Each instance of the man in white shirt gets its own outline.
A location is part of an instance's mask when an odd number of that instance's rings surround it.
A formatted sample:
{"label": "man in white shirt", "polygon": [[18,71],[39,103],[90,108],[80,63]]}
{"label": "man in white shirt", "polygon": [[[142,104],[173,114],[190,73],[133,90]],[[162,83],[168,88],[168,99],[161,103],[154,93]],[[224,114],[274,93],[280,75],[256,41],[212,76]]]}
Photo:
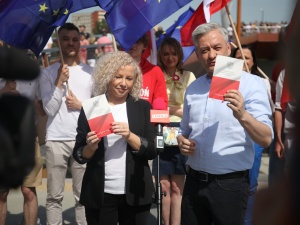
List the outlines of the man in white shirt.
{"label": "man in white shirt", "polygon": [[48,116],[46,128],[46,155],[47,181],[47,193],[46,208],[47,224],[62,224],[62,206],[63,194],[67,169],[71,171],[73,182],[73,191],[75,199],[75,216],[78,225],[86,224],[84,207],[79,202],[82,179],[85,170],[85,166],[77,163],[72,156],[73,149],[75,142],[77,122],[81,107],[82,101],[91,97],[92,79],[91,74],[93,68],[80,62],[78,55],[80,47],[80,36],[78,28],[73,23],[66,23],[58,29],[58,33],[64,64],[56,63],[44,69],[41,76],[40,81],[41,95],[44,109]]}

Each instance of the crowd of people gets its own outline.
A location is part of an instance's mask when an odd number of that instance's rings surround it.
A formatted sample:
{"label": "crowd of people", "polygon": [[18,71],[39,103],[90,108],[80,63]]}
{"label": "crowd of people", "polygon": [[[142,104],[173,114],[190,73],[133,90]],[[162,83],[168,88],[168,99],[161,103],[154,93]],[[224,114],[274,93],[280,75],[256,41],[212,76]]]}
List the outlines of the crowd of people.
{"label": "crowd of people", "polygon": [[[149,43],[149,36],[145,33],[127,52],[114,50],[112,41],[105,32],[98,40],[85,31],[85,26],[76,27],[73,23],[66,23],[57,30],[62,60],[42,69],[38,80],[28,82],[0,79],[0,94],[8,93],[27,96],[35,103],[37,115],[47,115],[45,154],[47,175],[46,224],[63,224],[62,205],[67,170],[71,172],[75,205],[75,217],[77,224],[135,225],[147,224],[153,199],[153,194],[159,183],[165,196],[162,197],[162,224],[179,225],[215,224],[226,225],[254,224],[252,219],[260,165],[263,150],[273,145],[277,158],[282,160],[284,153],[286,160],[285,168],[288,172],[293,154],[292,150],[295,102],[288,94],[285,75],[285,70],[280,70],[276,87],[276,98],[272,100],[270,80],[262,76],[258,69],[255,53],[251,46],[243,45],[241,49],[231,49],[228,30],[215,23],[200,24],[193,32],[192,36],[198,61],[207,73],[200,77],[183,68],[183,51],[179,41],[171,37],[166,37],[158,48],[157,57],[158,65],[154,65],[142,56]],[[240,59],[244,57],[250,73],[244,65],[238,90],[232,89],[227,90],[222,101],[210,98],[209,94],[218,55]],[[35,187],[42,184],[41,172],[42,165],[38,138],[36,148],[36,166],[24,181],[21,188],[24,198],[24,224],[29,225],[36,224],[38,213],[38,198]],[[110,134],[100,138],[96,131],[90,129],[88,118],[82,106],[83,101],[103,94],[115,121],[110,124]],[[169,110],[171,123],[167,126],[164,135],[165,146],[158,161],[155,145],[156,128],[150,121],[150,110],[158,98],[162,101],[165,108]],[[0,189],[0,225],[5,225],[9,189]]]}
{"label": "crowd of people", "polygon": [[[262,22],[255,21],[254,22],[250,22],[248,23],[242,22],[241,27],[242,35],[245,36],[253,34],[262,33],[279,33],[281,30],[282,29],[286,28],[288,24],[286,21],[282,21],[281,23],[274,22],[260,21]],[[229,32],[229,37],[232,38],[233,36],[233,29],[231,25],[230,24],[227,28],[228,34]]]}
{"label": "crowd of people", "polygon": [[[78,27],[80,34],[80,53],[78,56],[80,59],[80,61],[93,67],[95,66],[95,62],[104,55],[109,52],[114,52],[114,41],[111,34],[107,32],[105,28],[102,29],[101,36],[91,34],[86,31],[85,25],[81,25]],[[42,67],[46,67],[58,61],[60,56],[51,53],[56,51],[50,49],[54,47],[54,46],[58,46],[57,39],[54,41],[52,37],[50,37],[48,42],[43,50],[40,59]]]}

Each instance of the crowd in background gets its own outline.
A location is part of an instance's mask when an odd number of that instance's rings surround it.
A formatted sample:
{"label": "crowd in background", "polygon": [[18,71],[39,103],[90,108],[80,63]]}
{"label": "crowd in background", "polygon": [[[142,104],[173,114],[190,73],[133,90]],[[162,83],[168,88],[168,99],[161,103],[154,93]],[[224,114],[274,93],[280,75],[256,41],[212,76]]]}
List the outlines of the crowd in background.
{"label": "crowd in background", "polygon": [[[42,92],[34,96],[39,103],[43,100],[44,108],[50,119],[47,126],[48,132],[48,151],[47,168],[51,171],[49,174],[47,204],[48,221],[56,221],[61,222],[60,211],[62,198],[60,194],[64,191],[59,183],[64,183],[65,174],[53,169],[54,165],[51,160],[57,160],[55,154],[49,151],[55,149],[63,149],[68,158],[72,158],[73,148],[77,140],[75,159],[71,159],[74,175],[79,174],[79,180],[75,180],[77,186],[74,185],[75,193],[76,217],[78,224],[86,224],[82,203],[88,212],[88,223],[93,224],[97,220],[109,221],[113,216],[102,213],[98,215],[94,208],[100,208],[107,207],[108,202],[117,200],[111,195],[98,196],[95,202],[88,179],[94,179],[101,191],[107,190],[112,191],[112,195],[125,194],[127,197],[121,199],[123,209],[120,209],[117,202],[114,206],[124,214],[120,217],[124,224],[130,224],[130,220],[126,222],[127,213],[139,217],[139,221],[145,222],[150,209],[152,185],[149,181],[148,160],[155,158],[154,152],[148,155],[144,152],[148,145],[136,140],[142,140],[154,146],[150,139],[154,137],[154,131],[149,128],[147,135],[143,140],[141,129],[133,133],[128,124],[133,123],[131,112],[127,115],[126,106],[122,108],[122,116],[118,115],[122,122],[114,124],[115,134],[121,134],[122,137],[117,140],[113,138],[104,141],[96,137],[94,133],[89,132],[86,119],[80,114],[82,123],[79,131],[80,138],[75,140],[74,127],[81,108],[80,100],[74,94],[77,90],[81,99],[88,99],[93,91],[99,94],[108,93],[109,102],[118,106],[120,98],[122,104],[130,104],[141,113],[148,110],[156,99],[162,99],[170,111],[171,121],[176,123],[177,128],[184,114],[183,107],[187,101],[184,97],[187,88],[195,79],[195,75],[183,69],[181,64],[183,55],[180,43],[174,39],[166,38],[158,52],[158,66],[153,65],[141,57],[143,52],[149,44],[149,37],[144,36],[135,43],[126,55],[114,55],[129,63],[121,63],[112,58],[108,58],[107,53],[115,51],[112,37],[104,29],[102,36],[97,38],[85,31],[85,25],[79,26],[78,55],[72,55],[72,59],[68,61],[70,67],[54,64],[48,69],[43,70],[43,78],[40,83]],[[180,207],[185,178],[185,166],[187,153],[184,157],[182,148],[176,145],[166,147],[166,152],[162,155],[161,168],[163,173],[159,180],[163,185],[163,191],[167,192],[167,197],[163,199],[163,216],[164,224],[179,224],[180,218]],[[104,156],[94,152],[108,148],[115,150],[113,144],[121,139],[123,158],[117,162],[125,163],[125,155],[134,161],[131,170],[126,172],[133,176],[137,166],[148,176],[142,177],[136,176],[138,182],[146,184],[147,195],[145,199],[141,198],[140,190],[129,188],[131,183],[123,186],[124,190],[116,189],[112,186],[107,187],[95,178],[95,174],[99,173],[104,176],[104,171],[95,169],[98,165],[107,166]],[[278,73],[280,83],[277,83],[275,101],[271,99],[271,89],[269,80],[265,79],[261,82],[258,77],[248,79],[254,84],[259,80],[260,86],[265,87],[261,83],[267,84],[264,99],[268,99],[268,105],[263,107],[272,109],[272,116],[279,111],[281,120],[285,120],[283,111],[293,109],[294,103],[291,99],[286,108],[281,105],[281,95],[285,92],[284,85],[284,67],[281,67]],[[275,126],[276,135],[273,144],[274,149],[269,149],[277,154],[278,159],[282,160],[291,147],[291,137],[287,136],[286,141],[282,138],[286,124],[293,124],[293,122],[282,124],[279,128]],[[262,32],[278,33],[287,23],[262,23],[255,22],[247,24],[243,23],[242,27],[244,35]],[[250,169],[250,191],[253,196],[256,192],[261,155],[264,147],[258,144],[255,156],[259,155],[252,168],[255,173],[252,178]],[[135,89],[143,93],[141,97],[144,101],[139,105],[133,104],[135,96],[130,91],[121,97],[113,91],[116,85],[121,88],[127,85],[133,85]],[[99,72],[102,68],[109,74],[113,62],[119,66],[114,68],[114,72],[119,71],[125,66],[124,74],[120,73],[118,79],[125,77],[127,80],[118,83],[112,75],[109,79]],[[257,61],[254,51],[247,46],[243,46],[248,59],[252,60],[250,71],[255,75],[262,77],[257,71]],[[66,94],[69,90],[64,84],[69,79],[70,73],[74,74],[79,73],[85,76],[85,92],[79,87],[83,85],[79,80],[69,80],[73,89],[70,93]],[[67,127],[61,125],[65,122],[58,119],[70,117],[70,109],[73,118],[67,128],[72,128],[69,135],[63,130]],[[102,89],[98,91],[92,88],[91,81],[92,67],[96,67],[93,73],[93,82],[98,82],[99,86],[103,85]],[[87,177],[84,182],[84,196],[80,196],[81,188],[81,181],[83,176]],[[117,172],[122,178],[118,180],[121,184],[128,175],[119,170]],[[190,163],[191,167],[189,172],[190,176],[199,175],[192,167],[196,164]],[[13,88],[8,84],[3,84],[4,89],[15,90],[17,85],[13,83]],[[251,210],[244,224],[252,224],[251,218],[252,212]],[[81,164],[88,163],[89,171],[85,173],[85,166],[77,165],[75,161]],[[53,42],[51,38],[45,49],[51,49]],[[230,56],[240,58],[240,54],[237,50]],[[61,107],[55,103],[66,101],[66,107]],[[190,212],[185,211],[185,224],[188,224],[188,216]],[[102,64],[97,65],[97,60],[104,56]],[[63,164],[66,171],[69,163],[67,159]],[[55,117],[57,112],[62,113],[63,117],[59,118]],[[149,122],[139,118],[147,126],[151,126]],[[156,176],[157,166],[154,166],[153,176]],[[98,202],[98,198],[104,198],[104,204]],[[232,50],[228,49],[223,52],[224,56]],[[163,32],[160,28],[157,32],[157,37]],[[143,85],[134,86],[143,79]],[[134,207],[146,206],[140,211]],[[67,47],[62,45],[62,51],[66,51]],[[59,74],[57,78],[53,76],[58,70]],[[228,36],[233,31],[227,28]],[[72,27],[70,31],[77,31],[76,27]],[[135,73],[139,81],[132,78]],[[114,108],[114,114],[118,114],[118,109]],[[95,153],[99,161],[92,158]],[[195,91],[195,84],[189,91]],[[65,136],[64,142],[60,142],[62,136]],[[111,160],[117,155],[109,155]],[[112,164],[109,169],[117,169]],[[138,195],[139,203],[134,202]],[[192,149],[195,143],[189,143]],[[8,192],[6,192],[3,199],[7,197]],[[253,208],[253,203],[247,206]],[[52,89],[53,84],[58,88]],[[272,77],[275,83],[277,78]],[[197,42],[203,37],[199,36]],[[249,87],[246,92],[251,92]],[[128,143],[131,148],[126,148]],[[63,28],[58,32],[64,32]],[[188,139],[182,138],[182,142]],[[80,133],[81,128],[85,131]],[[36,197],[35,188],[33,192]],[[256,137],[259,143],[260,138]],[[126,99],[130,95],[130,100]],[[233,117],[231,112],[229,117]],[[98,148],[98,143],[102,144]],[[216,212],[224,215],[220,211]],[[84,64],[88,64],[80,68]],[[110,178],[114,178],[112,174]]]}
{"label": "crowd in background", "polygon": [[[242,22],[241,26],[242,36],[246,36],[259,33],[279,33],[281,29],[286,27],[289,24],[286,22],[282,21],[281,23],[275,22],[263,22],[253,21],[255,22],[250,22],[248,23]],[[233,35],[233,30],[230,24],[227,28],[230,37],[234,36]]]}

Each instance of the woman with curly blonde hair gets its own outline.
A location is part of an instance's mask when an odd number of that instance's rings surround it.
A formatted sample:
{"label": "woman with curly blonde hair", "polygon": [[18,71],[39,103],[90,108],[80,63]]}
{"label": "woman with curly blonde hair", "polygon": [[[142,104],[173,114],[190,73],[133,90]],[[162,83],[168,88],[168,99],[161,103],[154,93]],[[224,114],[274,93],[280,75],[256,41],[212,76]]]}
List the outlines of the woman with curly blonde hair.
{"label": "woman with curly blonde hair", "polygon": [[115,121],[111,125],[112,134],[99,139],[95,132],[90,130],[87,119],[82,109],[78,121],[77,135],[73,155],[76,161],[82,164],[87,163],[87,165],[82,184],[80,203],[85,206],[86,218],[89,225],[98,224],[114,225],[121,224],[126,225],[143,224],[147,224],[150,211],[154,188],[148,161],[156,157],[154,145],[155,132],[153,126],[150,122],[150,103],[145,100],[139,99],[139,95],[142,83],[142,76],[140,68],[133,58],[124,52],[113,52],[106,55],[97,62],[93,72],[93,92],[94,96],[105,94]]}
{"label": "woman with curly blonde hair", "polygon": [[[140,92],[142,85],[142,77],[141,70],[136,61],[125,52],[120,51],[113,53],[107,53],[103,58],[99,59],[93,70],[93,79],[94,81],[92,94],[95,96],[103,94],[109,94],[108,91],[109,86],[108,84],[115,76],[118,70],[123,67],[128,66],[133,66],[134,70],[134,73],[136,77],[132,88],[129,94],[136,100],[140,99]],[[113,57],[113,60],[110,59]]]}

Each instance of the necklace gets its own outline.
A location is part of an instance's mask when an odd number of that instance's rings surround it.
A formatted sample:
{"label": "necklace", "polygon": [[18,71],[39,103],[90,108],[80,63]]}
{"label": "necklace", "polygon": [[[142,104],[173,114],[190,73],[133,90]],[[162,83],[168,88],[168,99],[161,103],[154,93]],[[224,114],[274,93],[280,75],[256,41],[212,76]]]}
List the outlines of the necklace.
{"label": "necklace", "polygon": [[173,81],[177,81],[181,78],[177,75],[175,73],[172,77],[172,78]]}

